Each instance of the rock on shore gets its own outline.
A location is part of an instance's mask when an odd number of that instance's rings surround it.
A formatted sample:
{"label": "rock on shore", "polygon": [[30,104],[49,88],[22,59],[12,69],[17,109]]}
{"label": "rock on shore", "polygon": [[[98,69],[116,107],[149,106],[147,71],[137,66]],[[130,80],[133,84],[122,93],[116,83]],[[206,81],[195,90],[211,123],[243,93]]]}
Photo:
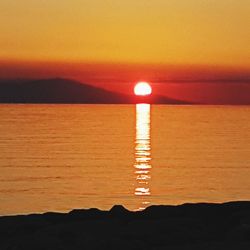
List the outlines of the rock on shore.
{"label": "rock on shore", "polygon": [[0,217],[0,250],[47,250],[114,249],[137,249],[145,250],[149,249],[160,250],[166,249],[175,250],[189,249],[196,250],[243,249],[250,250],[250,202],[244,201],[241,202],[232,202],[221,204],[208,204],[204,203],[196,204],[187,204],[176,206],[152,206],[140,212],[131,212],[120,206],[115,206],[109,211],[102,211],[97,209],[79,210],[74,210],[66,214],[58,213],[54,213],[36,214],[24,216],[12,216]]}

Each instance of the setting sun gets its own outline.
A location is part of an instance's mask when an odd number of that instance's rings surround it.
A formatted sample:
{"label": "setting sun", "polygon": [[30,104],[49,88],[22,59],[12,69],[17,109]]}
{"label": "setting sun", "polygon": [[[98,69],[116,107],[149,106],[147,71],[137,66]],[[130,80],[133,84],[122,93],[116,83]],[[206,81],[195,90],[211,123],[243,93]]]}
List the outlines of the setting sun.
{"label": "setting sun", "polygon": [[150,95],[152,93],[152,89],[149,83],[145,82],[139,82],[135,85],[134,90],[135,95],[139,96],[143,96]]}

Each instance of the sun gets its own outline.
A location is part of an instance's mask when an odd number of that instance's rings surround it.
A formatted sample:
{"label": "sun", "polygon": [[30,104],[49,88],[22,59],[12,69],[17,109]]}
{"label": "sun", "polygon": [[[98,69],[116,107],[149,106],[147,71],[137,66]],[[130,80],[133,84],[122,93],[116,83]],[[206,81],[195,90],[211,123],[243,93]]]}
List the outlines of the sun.
{"label": "sun", "polygon": [[134,94],[138,96],[144,96],[151,95],[152,91],[152,88],[149,83],[145,82],[139,82],[135,85],[134,90]]}

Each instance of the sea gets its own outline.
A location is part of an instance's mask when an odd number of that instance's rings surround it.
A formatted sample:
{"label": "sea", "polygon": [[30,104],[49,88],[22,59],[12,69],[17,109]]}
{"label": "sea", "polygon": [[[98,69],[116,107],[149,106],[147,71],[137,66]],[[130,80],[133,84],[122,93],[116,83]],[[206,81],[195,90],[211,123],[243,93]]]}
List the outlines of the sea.
{"label": "sea", "polygon": [[0,215],[42,213],[50,211],[67,212],[73,209],[97,208],[103,210],[109,210],[112,206],[119,204],[133,211],[142,210],[151,205],[174,205],[186,203],[214,202],[219,203],[240,200],[250,200],[250,106],[151,105],[147,104],[125,105],[92,105],[0,104]]}

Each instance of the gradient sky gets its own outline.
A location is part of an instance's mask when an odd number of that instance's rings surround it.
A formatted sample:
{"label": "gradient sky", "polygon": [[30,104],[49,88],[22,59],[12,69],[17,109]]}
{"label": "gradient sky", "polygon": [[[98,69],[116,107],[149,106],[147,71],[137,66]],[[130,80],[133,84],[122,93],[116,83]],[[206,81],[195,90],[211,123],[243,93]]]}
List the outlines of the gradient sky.
{"label": "gradient sky", "polygon": [[69,78],[111,90],[126,93],[132,93],[134,84],[140,80],[152,82],[153,92],[174,98],[202,103],[219,103],[223,100],[233,103],[244,100],[248,101],[250,97],[250,0],[77,0],[0,0],[0,79],[11,78],[47,78],[56,77]]}
{"label": "gradient sky", "polygon": [[1,61],[43,61],[109,63],[141,63],[181,65],[189,64],[202,65],[217,65],[250,68],[250,0],[128,0],[21,0],[0,0],[0,57]]}

